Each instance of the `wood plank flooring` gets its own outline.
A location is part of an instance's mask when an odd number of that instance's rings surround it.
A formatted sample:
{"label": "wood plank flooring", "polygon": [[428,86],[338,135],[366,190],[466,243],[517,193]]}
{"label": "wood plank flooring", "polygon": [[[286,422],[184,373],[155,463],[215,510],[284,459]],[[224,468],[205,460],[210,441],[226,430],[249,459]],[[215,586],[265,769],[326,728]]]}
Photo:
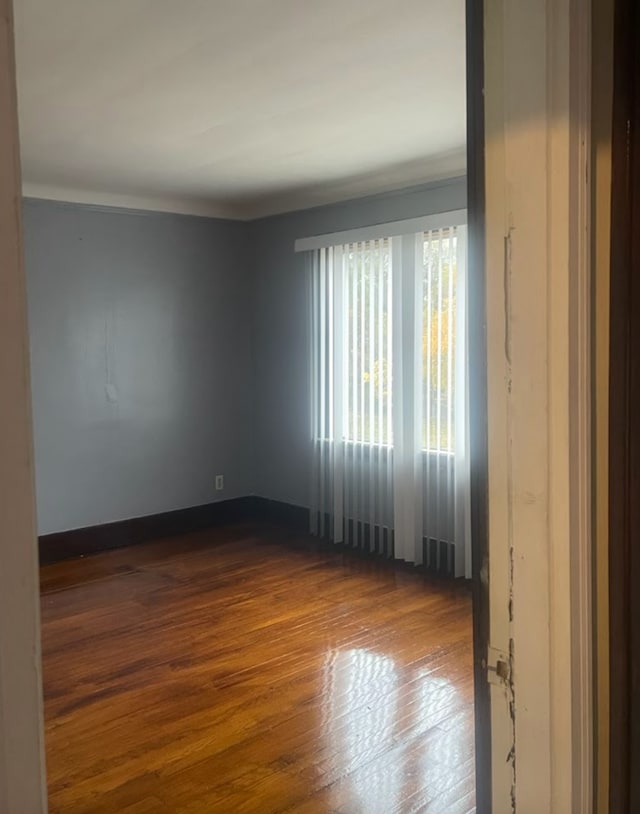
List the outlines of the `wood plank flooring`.
{"label": "wood plank flooring", "polygon": [[284,812],[307,814],[408,814],[412,812],[463,814],[474,811],[473,695],[470,595],[464,586],[443,583],[371,560],[317,547],[276,528],[239,525],[46,566],[41,569],[43,657],[48,778],[51,814],[238,814]]}

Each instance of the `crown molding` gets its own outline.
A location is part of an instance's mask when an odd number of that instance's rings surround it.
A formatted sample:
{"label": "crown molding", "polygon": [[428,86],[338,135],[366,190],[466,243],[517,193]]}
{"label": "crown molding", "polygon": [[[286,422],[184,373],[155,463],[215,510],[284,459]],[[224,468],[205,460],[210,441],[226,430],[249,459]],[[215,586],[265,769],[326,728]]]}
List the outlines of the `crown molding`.
{"label": "crown molding", "polygon": [[238,206],[239,217],[244,220],[251,220],[350,201],[377,195],[386,195],[427,184],[449,181],[466,175],[466,147],[406,162],[373,172],[362,173],[338,180],[318,183],[265,196],[255,197]]}
{"label": "crown molding", "polygon": [[362,173],[347,178],[323,182],[228,203],[198,198],[123,194],[37,183],[23,179],[23,197],[84,205],[99,206],[244,221],[249,221],[286,213],[346,202],[374,195],[385,195],[430,183],[443,182],[466,175],[466,150],[456,149],[438,155],[402,163],[379,171]]}
{"label": "crown molding", "polygon": [[224,219],[244,220],[236,207],[205,200],[152,196],[143,196],[112,193],[41,184],[23,181],[22,187],[23,197],[69,203],[119,208]]}

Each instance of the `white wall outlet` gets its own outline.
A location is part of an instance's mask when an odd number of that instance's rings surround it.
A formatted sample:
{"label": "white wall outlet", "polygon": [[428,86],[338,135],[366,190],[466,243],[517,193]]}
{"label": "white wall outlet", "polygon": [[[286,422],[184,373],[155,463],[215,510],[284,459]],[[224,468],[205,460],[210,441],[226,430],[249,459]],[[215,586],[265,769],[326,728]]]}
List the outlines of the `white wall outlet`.
{"label": "white wall outlet", "polygon": [[215,490],[220,491],[224,489],[224,476],[222,475],[217,475],[215,478]]}

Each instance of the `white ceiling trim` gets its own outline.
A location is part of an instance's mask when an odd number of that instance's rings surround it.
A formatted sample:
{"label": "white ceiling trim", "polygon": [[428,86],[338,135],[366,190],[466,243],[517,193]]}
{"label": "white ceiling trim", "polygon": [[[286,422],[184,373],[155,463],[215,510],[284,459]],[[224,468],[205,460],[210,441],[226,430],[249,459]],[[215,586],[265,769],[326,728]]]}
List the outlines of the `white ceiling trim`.
{"label": "white ceiling trim", "polygon": [[334,204],[371,196],[388,194],[412,187],[463,177],[466,172],[466,151],[456,150],[448,153],[380,171],[341,181],[321,184],[260,199],[228,203],[189,198],[122,194],[35,183],[23,178],[23,197],[71,203],[235,220],[248,221],[280,214]]}
{"label": "white ceiling trim", "polygon": [[45,185],[24,181],[22,187],[24,197],[62,202],[140,210],[176,214],[190,215],[213,218],[244,220],[237,207],[224,205],[213,202],[173,198],[126,195]]}
{"label": "white ceiling trim", "polygon": [[257,199],[238,206],[239,217],[248,220],[339,203],[364,197],[401,191],[408,188],[462,177],[466,175],[466,147],[422,158],[396,166],[382,167],[374,171],[329,182],[319,182],[313,185]]}

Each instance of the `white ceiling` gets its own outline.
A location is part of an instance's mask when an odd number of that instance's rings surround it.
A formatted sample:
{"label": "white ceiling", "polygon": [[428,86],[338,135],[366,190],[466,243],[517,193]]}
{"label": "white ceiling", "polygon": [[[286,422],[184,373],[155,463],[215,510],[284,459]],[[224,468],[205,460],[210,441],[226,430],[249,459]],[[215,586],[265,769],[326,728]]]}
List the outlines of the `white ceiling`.
{"label": "white ceiling", "polygon": [[464,172],[465,116],[464,0],[14,0],[21,141],[25,195],[246,218],[379,192]]}

